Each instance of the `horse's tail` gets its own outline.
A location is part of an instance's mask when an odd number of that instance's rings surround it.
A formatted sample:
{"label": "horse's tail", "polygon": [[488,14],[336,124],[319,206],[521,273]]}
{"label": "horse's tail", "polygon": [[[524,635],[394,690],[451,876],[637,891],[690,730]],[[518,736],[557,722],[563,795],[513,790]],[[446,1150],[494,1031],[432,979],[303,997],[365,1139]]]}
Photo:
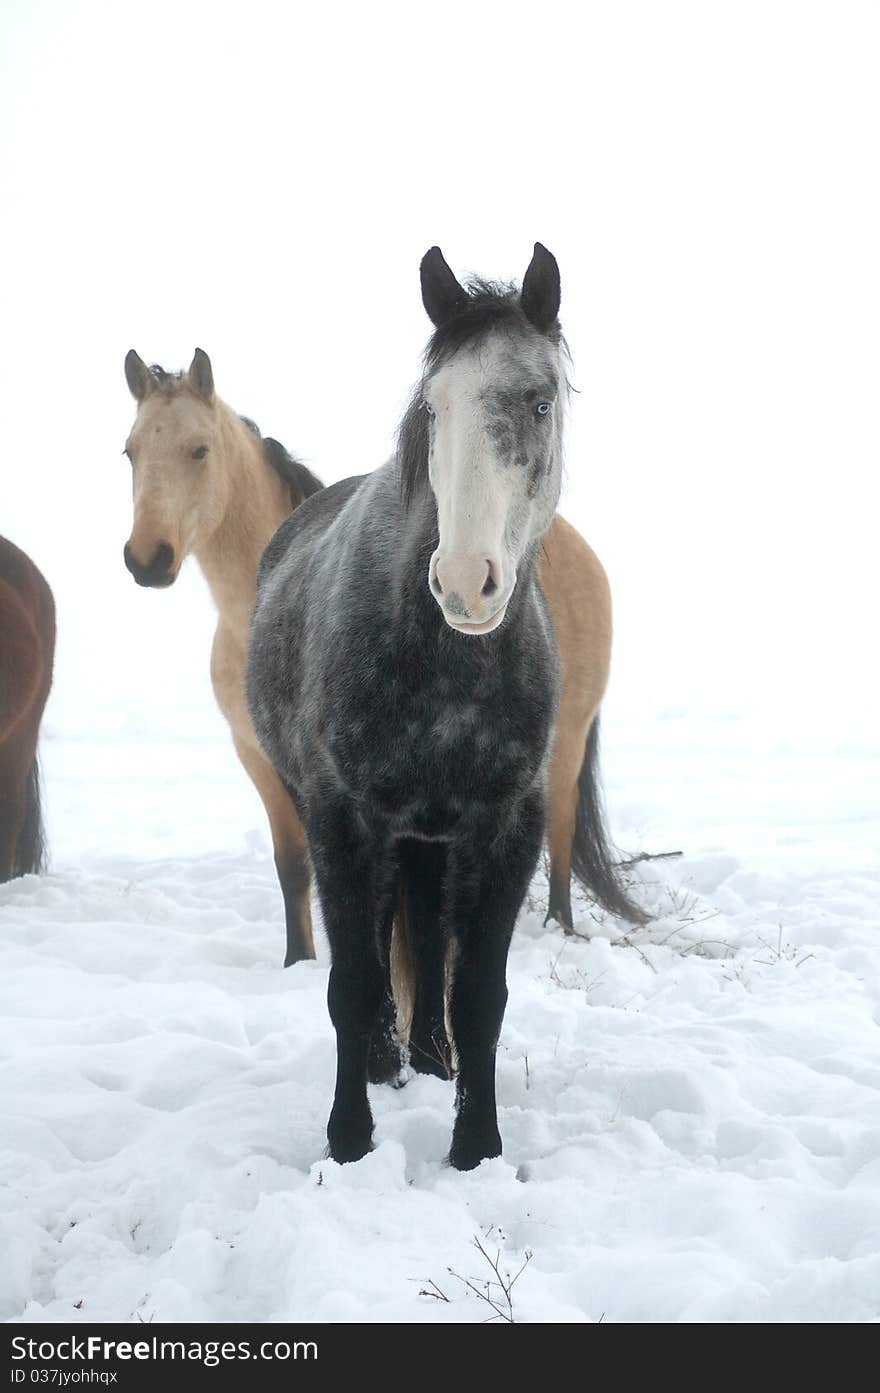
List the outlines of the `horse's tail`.
{"label": "horse's tail", "polygon": [[39,873],[45,869],[46,859],[46,846],[42,813],[41,784],[38,758],[36,752],[27,778],[25,792],[26,806],[25,817],[17,843],[13,863],[13,876]]}
{"label": "horse's tail", "polygon": [[397,1009],[397,1024],[400,1041],[405,1046],[409,1040],[415,1001],[415,963],[411,929],[409,899],[405,883],[400,884],[397,912],[394,916],[390,952],[390,971],[392,992]]}
{"label": "horse's tail", "polygon": [[576,879],[597,903],[609,912],[634,924],[641,925],[649,922],[650,916],[630,899],[621,883],[618,866],[614,862],[605,824],[605,814],[598,765],[599,719],[598,714],[592,722],[586,742],[584,759],[579,776],[575,828],[572,850],[571,866]]}

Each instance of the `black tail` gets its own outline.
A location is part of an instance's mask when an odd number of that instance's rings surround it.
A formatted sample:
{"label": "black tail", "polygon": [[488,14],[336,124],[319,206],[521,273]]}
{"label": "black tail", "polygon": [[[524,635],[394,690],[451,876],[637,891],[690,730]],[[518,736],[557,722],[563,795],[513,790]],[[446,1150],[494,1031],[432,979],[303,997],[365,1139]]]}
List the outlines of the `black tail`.
{"label": "black tail", "polygon": [[42,816],[40,776],[38,760],[36,754],[27,779],[26,790],[26,809],[25,818],[17,844],[13,864],[13,876],[39,873],[45,869],[46,849]]}
{"label": "black tail", "polygon": [[613,859],[605,828],[605,813],[598,768],[599,719],[596,715],[588,734],[584,759],[578,781],[578,798],[574,838],[572,846],[572,871],[582,886],[599,905],[611,913],[636,925],[646,924],[651,918],[629,898],[620,881],[618,869]]}

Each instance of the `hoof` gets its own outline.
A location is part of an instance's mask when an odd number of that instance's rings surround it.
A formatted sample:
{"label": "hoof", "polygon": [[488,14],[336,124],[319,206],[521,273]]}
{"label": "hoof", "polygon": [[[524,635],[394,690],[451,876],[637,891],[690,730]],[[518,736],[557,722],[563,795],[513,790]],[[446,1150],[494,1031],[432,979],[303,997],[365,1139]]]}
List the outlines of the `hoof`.
{"label": "hoof", "polygon": [[572,916],[561,909],[557,909],[551,906],[545,917],[544,926],[554,923],[561,927],[565,935],[572,935],[574,932]]}
{"label": "hoof", "polygon": [[448,1159],[449,1165],[458,1170],[465,1171],[475,1169],[482,1161],[502,1154],[501,1139],[496,1127],[493,1135],[487,1135],[482,1138],[469,1135],[454,1135]]}
{"label": "hoof", "polygon": [[327,1132],[329,1156],[336,1162],[342,1164],[362,1159],[372,1148],[373,1120],[368,1107],[362,1112],[359,1107],[353,1114],[351,1110],[339,1111],[334,1107],[329,1118]]}
{"label": "hoof", "polygon": [[345,1164],[357,1162],[374,1149],[371,1139],[366,1145],[354,1143],[345,1144],[339,1143],[335,1145],[328,1143],[326,1155],[338,1164]]}
{"label": "hoof", "polygon": [[287,968],[301,961],[311,961],[315,960],[315,953],[306,949],[304,945],[299,947],[288,947],[284,960],[283,967]]}
{"label": "hoof", "polygon": [[328,1127],[328,1156],[339,1164],[355,1162],[361,1159],[373,1149],[372,1134],[372,1125],[366,1135],[360,1129],[334,1128],[331,1123]]}

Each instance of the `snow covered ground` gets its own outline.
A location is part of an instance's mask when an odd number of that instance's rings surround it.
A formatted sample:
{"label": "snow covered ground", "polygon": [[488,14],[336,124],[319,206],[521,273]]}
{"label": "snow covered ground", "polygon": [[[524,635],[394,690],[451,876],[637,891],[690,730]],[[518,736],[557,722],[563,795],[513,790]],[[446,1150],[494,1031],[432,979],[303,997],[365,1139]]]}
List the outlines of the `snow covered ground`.
{"label": "snow covered ground", "polygon": [[[0,887],[0,1066],[4,1119],[0,1149],[0,1312],[6,1320],[479,1322],[494,1314],[477,1292],[493,1275],[474,1238],[512,1275],[533,1255],[511,1291],[516,1321],[868,1321],[880,1318],[880,755],[866,719],[833,729],[743,703],[720,710],[707,701],[665,708],[608,697],[603,758],[616,837],[627,850],[683,850],[682,859],[641,865],[640,888],[658,919],[629,936],[581,904],[577,942],[543,927],[544,880],[538,876],[514,940],[497,1076],[504,1157],[461,1175],[443,1165],[452,1123],[452,1087],[430,1077],[372,1091],[377,1148],[361,1163],[340,1168],[322,1156],[336,1055],[326,1008],[327,958],[282,971],[282,913],[261,809],[238,768],[210,695],[201,653],[181,653],[139,705],[105,685],[85,704],[90,656],[87,644],[63,652],[43,748],[54,857],[50,874]],[[134,593],[130,602],[165,625],[175,598]],[[143,663],[157,667],[146,634]]]}
{"label": "snow covered ground", "polygon": [[[0,214],[7,274],[0,287],[0,530],[32,553],[56,592],[60,645],[43,741],[51,872],[0,888],[0,1319],[480,1321],[493,1313],[468,1285],[494,1276],[473,1238],[512,1275],[516,1320],[876,1320],[880,1315],[880,761],[876,628],[880,346],[879,1],[825,7],[789,0],[541,5],[547,62],[534,63],[534,6],[447,0],[442,26],[429,6],[308,7],[225,0],[153,0],[149,13],[96,0],[0,6]],[[208,350],[222,396],[296,451],[328,482],[378,463],[388,451],[427,333],[416,273],[423,250],[438,241],[457,272],[521,277],[536,236],[559,256],[575,381],[564,510],[596,547],[610,573],[617,617],[612,685],[603,719],[603,762],[615,835],[627,852],[682,849],[683,858],[639,867],[656,922],[629,937],[581,907],[577,942],[543,930],[541,877],[515,937],[498,1071],[504,1157],[463,1176],[442,1165],[451,1134],[452,1088],[430,1078],[375,1092],[376,1151],[344,1169],[322,1159],[335,1056],[325,1002],[328,957],[282,972],[282,918],[263,811],[237,764],[207,681],[212,612],[191,562],[171,593],[138,592],[120,561],[130,522],[130,470],[120,453],[134,414],[121,369],[129,346],[173,369]],[[446,101],[463,46],[480,80]]]}

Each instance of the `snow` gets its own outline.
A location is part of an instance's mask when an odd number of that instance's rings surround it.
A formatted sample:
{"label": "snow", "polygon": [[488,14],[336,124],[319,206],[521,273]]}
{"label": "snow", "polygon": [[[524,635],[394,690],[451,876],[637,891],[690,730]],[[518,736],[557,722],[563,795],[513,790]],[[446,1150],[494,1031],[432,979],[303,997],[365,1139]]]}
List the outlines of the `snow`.
{"label": "snow", "polygon": [[359,1164],[339,1167],[322,1155],[336,1059],[326,1007],[327,948],[321,935],[318,961],[282,971],[282,913],[262,811],[239,770],[195,651],[185,663],[182,640],[176,663],[181,685],[89,735],[72,670],[60,678],[43,746],[55,857],[49,874],[0,886],[0,1068],[6,1118],[0,1155],[0,1311],[7,1321],[481,1321],[494,1314],[478,1292],[493,1275],[473,1239],[512,1276],[533,1255],[511,1290],[516,1321],[864,1321],[880,1316],[880,875],[876,802],[880,759],[867,724],[821,739],[814,723],[776,728],[747,710],[607,704],[604,761],[616,835],[629,850],[683,850],[682,858],[639,865],[637,888],[658,918],[646,929],[628,933],[579,902],[578,940],[542,926],[546,881],[537,876],[514,939],[497,1077],[504,1156],[463,1175],[443,1165],[452,1123],[452,1085],[414,1075],[402,1089],[372,1088],[376,1149]]}
{"label": "snow", "polygon": [[[42,743],[52,860],[48,875],[0,887],[0,1315],[11,1321],[263,1320],[480,1321],[493,1312],[467,1284],[495,1277],[473,1238],[516,1279],[515,1320],[867,1321],[880,1317],[880,756],[876,704],[880,204],[876,186],[880,5],[543,5],[553,60],[534,68],[530,7],[450,4],[444,23],[352,6],[342,42],[336,9],[249,4],[245,34],[239,4],[152,4],[149,25],[126,6],[55,0],[0,9],[0,208],[6,256],[0,343],[0,529],[35,556],[57,596],[59,653]],[[325,1002],[328,957],[282,972],[283,925],[263,810],[239,768],[207,682],[213,612],[191,562],[168,594],[137,591],[120,560],[130,523],[130,472],[120,453],[133,415],[121,368],[128,347],[176,369],[206,348],[222,395],[331,482],[384,459],[426,340],[417,262],[437,242],[457,271],[520,278],[537,236],[559,256],[575,379],[564,511],[597,549],[611,576],[616,626],[612,685],[603,715],[603,762],[614,834],[627,852],[681,850],[683,857],[637,868],[656,923],[633,935],[579,907],[577,941],[543,929],[539,875],[514,939],[498,1074],[504,1157],[463,1176],[442,1165],[451,1132],[451,1088],[432,1078],[374,1092],[376,1151],[343,1169],[322,1158],[335,1055]],[[430,100],[461,67],[461,34],[484,67],[463,102]]]}

